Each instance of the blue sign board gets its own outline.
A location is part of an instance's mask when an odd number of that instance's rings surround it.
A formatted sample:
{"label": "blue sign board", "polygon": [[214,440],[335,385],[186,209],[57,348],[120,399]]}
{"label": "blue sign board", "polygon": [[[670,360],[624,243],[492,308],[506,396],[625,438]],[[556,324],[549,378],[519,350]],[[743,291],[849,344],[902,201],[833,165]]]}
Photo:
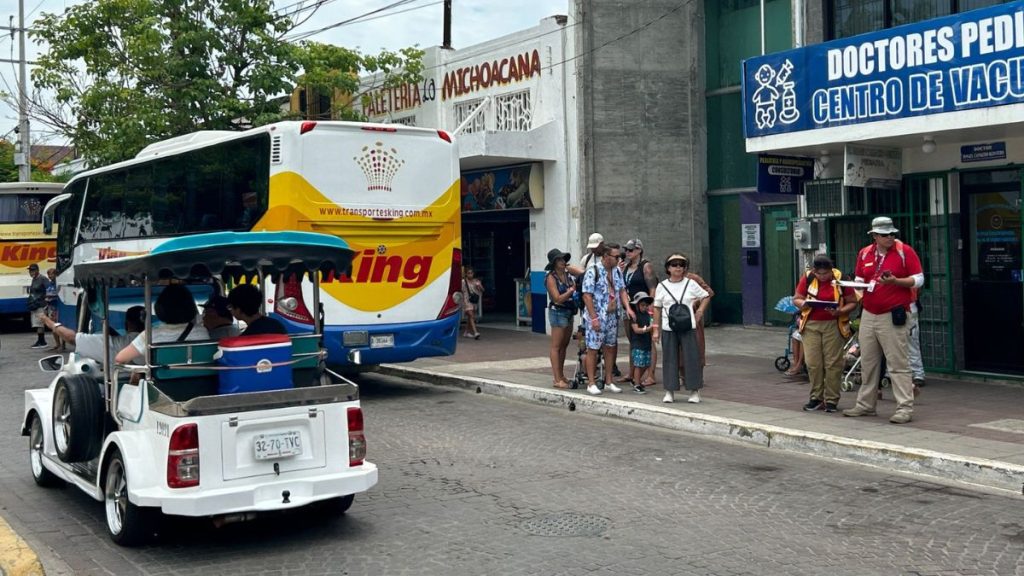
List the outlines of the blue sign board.
{"label": "blue sign board", "polygon": [[743,66],[744,129],[747,138],[1018,103],[1024,102],[1024,2],[1013,2],[745,60]]}
{"label": "blue sign board", "polygon": [[813,179],[814,160],[809,158],[760,154],[758,158],[758,166],[757,189],[759,193],[801,194],[803,182]]}
{"label": "blue sign board", "polygon": [[1006,159],[1006,146],[1005,142],[993,142],[995,143],[978,144],[961,146],[961,157],[963,163],[972,162],[977,162]]}

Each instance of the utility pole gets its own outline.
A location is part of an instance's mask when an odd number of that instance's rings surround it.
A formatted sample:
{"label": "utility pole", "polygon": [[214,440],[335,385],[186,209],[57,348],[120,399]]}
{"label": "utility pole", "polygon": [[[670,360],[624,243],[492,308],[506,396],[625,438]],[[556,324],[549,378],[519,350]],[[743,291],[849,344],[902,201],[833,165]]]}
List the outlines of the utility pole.
{"label": "utility pole", "polygon": [[19,91],[19,123],[20,155],[15,156],[15,163],[19,165],[19,181],[26,182],[31,181],[31,149],[29,129],[29,122],[27,112],[27,61],[25,45],[26,28],[25,23],[24,0],[19,0],[19,61],[20,68]]}
{"label": "utility pole", "polygon": [[452,36],[451,32],[452,22],[452,0],[444,0],[443,37],[443,42],[441,48],[448,50],[452,49]]}

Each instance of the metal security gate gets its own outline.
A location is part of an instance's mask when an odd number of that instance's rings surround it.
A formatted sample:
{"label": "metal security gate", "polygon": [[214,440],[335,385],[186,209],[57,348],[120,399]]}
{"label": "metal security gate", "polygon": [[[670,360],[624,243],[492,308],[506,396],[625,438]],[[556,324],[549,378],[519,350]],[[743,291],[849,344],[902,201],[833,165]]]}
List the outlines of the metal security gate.
{"label": "metal security gate", "polygon": [[951,248],[954,244],[950,227],[947,176],[942,174],[905,175],[900,191],[852,188],[844,189],[846,213],[855,212],[859,214],[828,218],[827,222],[830,251],[840,269],[846,274],[853,275],[857,252],[872,241],[867,234],[873,217],[883,215],[891,217],[899,231],[899,238],[911,246],[920,256],[925,277],[925,284],[919,295],[920,307],[920,335],[923,359],[926,369],[943,372],[955,371],[955,357],[953,321],[953,256]]}

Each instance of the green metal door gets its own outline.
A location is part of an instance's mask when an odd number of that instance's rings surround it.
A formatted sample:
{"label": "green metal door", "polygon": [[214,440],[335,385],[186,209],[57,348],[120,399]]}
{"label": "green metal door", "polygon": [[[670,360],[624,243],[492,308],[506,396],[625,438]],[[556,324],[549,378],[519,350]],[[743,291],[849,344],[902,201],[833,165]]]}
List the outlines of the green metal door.
{"label": "green metal door", "polygon": [[794,293],[797,277],[793,239],[792,221],[796,216],[796,205],[792,204],[761,206],[764,264],[763,269],[764,287],[764,316],[766,324],[787,325],[793,320],[791,316],[775,310],[776,303],[783,297]]}

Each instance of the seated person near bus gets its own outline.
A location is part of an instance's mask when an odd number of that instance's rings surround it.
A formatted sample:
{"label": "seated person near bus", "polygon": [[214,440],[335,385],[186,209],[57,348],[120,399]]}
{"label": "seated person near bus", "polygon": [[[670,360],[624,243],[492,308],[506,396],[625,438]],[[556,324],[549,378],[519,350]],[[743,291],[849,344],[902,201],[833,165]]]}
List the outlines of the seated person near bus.
{"label": "seated person near bus", "polygon": [[246,323],[247,327],[240,335],[245,336],[268,334],[287,334],[287,330],[278,320],[268,317],[261,313],[260,308],[262,300],[261,291],[253,284],[241,284],[232,289],[228,297],[230,311],[236,319]]}
{"label": "seated person near bus", "polygon": [[[52,332],[60,337],[63,341],[76,345],[76,355],[103,362],[104,352],[102,335],[76,332],[45,316],[43,321]],[[141,306],[132,306],[125,312],[124,333],[119,335],[114,330],[109,336],[111,352],[115,354],[131,343],[145,328],[145,308]]]}
{"label": "seated person near bus", "polygon": [[[163,288],[155,303],[155,314],[161,323],[152,328],[152,343],[159,343],[204,340],[208,340],[209,336],[199,317],[198,309],[192,292],[184,284],[169,284]],[[119,364],[126,364],[141,356],[145,358],[147,347],[144,333],[142,333],[115,355],[115,361]]]}
{"label": "seated person near bus", "polygon": [[237,336],[239,333],[239,329],[229,309],[229,303],[228,298],[218,294],[214,294],[205,303],[201,305],[203,309],[202,318],[203,325],[207,330],[212,340],[219,340],[223,338]]}

